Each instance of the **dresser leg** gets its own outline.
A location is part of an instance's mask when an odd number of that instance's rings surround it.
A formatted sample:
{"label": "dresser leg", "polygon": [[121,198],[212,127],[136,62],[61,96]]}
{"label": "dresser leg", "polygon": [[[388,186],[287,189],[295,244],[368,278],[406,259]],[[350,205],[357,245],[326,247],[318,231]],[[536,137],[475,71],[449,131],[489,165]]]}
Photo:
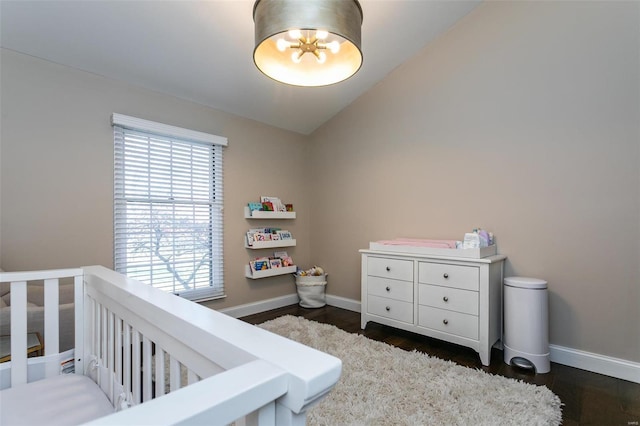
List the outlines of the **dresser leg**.
{"label": "dresser leg", "polygon": [[482,365],[485,366],[490,366],[491,349],[490,347],[488,350],[482,348],[479,352],[480,357]]}

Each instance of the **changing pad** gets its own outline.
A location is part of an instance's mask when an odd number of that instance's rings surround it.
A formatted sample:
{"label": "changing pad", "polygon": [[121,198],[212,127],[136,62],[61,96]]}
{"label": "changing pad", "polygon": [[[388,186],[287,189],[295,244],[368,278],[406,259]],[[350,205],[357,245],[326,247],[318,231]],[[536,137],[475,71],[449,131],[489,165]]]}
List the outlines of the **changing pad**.
{"label": "changing pad", "polygon": [[86,376],[74,374],[65,374],[0,391],[0,426],[25,425],[77,425],[114,413],[114,407],[98,385]]}
{"label": "changing pad", "polygon": [[456,248],[456,240],[440,240],[407,238],[398,238],[391,240],[383,240],[374,242],[370,242],[369,247],[370,250],[398,253],[434,256],[443,256],[455,258],[471,258],[478,259],[490,256],[496,255],[497,251],[495,244],[488,247],[466,249]]}
{"label": "changing pad", "polygon": [[390,246],[398,246],[421,247],[439,248],[452,249],[456,248],[456,240],[440,240],[426,239],[404,238],[398,238],[393,240],[382,240],[375,243]]}

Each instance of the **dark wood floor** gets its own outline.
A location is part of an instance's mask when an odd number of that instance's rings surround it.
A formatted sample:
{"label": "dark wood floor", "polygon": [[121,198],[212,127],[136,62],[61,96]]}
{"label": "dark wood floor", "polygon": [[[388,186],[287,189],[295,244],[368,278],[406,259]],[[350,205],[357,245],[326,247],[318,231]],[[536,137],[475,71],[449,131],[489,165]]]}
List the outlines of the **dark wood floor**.
{"label": "dark wood floor", "polygon": [[481,365],[478,354],[467,348],[370,322],[364,331],[360,327],[360,313],[329,306],[315,309],[307,309],[294,305],[245,317],[241,319],[252,324],[257,324],[284,315],[302,316],[307,319],[334,325],[348,332],[363,334],[372,339],[385,342],[406,350],[415,350],[473,368],[538,385],[545,385],[561,398],[563,405],[563,425],[640,425],[640,384],[625,381],[554,363],[551,366],[551,372],[537,375],[528,371],[509,366],[503,362],[501,350],[493,349],[490,366],[486,367]]}

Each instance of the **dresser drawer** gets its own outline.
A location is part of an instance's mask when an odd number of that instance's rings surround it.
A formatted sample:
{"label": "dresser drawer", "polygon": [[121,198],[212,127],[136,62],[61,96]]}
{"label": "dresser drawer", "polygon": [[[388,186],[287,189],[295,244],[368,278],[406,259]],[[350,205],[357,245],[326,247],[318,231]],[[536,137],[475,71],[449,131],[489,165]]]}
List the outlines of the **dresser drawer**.
{"label": "dresser drawer", "polygon": [[418,325],[424,327],[476,340],[478,339],[478,317],[476,316],[425,306],[419,306],[418,315]]}
{"label": "dresser drawer", "polygon": [[408,281],[413,281],[413,261],[402,260],[376,257],[368,257],[367,274],[370,276],[374,276],[392,279]]}
{"label": "dresser drawer", "polygon": [[407,302],[413,303],[413,282],[394,280],[378,277],[369,276],[367,286],[368,294]]}
{"label": "dresser drawer", "polygon": [[468,290],[479,291],[479,267],[465,266],[436,263],[419,262],[419,281],[420,283],[457,288]]}
{"label": "dresser drawer", "polygon": [[479,312],[479,293],[475,291],[463,290],[454,288],[430,285],[424,284],[420,284],[418,289],[419,297],[419,304],[447,310],[454,311],[477,316]]}
{"label": "dresser drawer", "polygon": [[367,308],[368,313],[379,316],[404,322],[409,323],[413,323],[413,303],[395,300],[372,295],[369,295],[367,299],[368,303]]}

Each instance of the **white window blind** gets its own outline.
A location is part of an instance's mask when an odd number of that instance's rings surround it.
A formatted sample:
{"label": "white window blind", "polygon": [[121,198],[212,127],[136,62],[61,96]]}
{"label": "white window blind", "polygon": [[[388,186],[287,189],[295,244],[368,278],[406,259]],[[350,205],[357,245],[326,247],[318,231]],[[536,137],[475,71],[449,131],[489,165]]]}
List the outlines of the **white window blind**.
{"label": "white window blind", "polygon": [[112,118],[114,133],[114,262],[117,271],[163,290],[193,300],[205,300],[224,296],[223,268],[223,148],[227,143],[225,138],[116,114]]}

